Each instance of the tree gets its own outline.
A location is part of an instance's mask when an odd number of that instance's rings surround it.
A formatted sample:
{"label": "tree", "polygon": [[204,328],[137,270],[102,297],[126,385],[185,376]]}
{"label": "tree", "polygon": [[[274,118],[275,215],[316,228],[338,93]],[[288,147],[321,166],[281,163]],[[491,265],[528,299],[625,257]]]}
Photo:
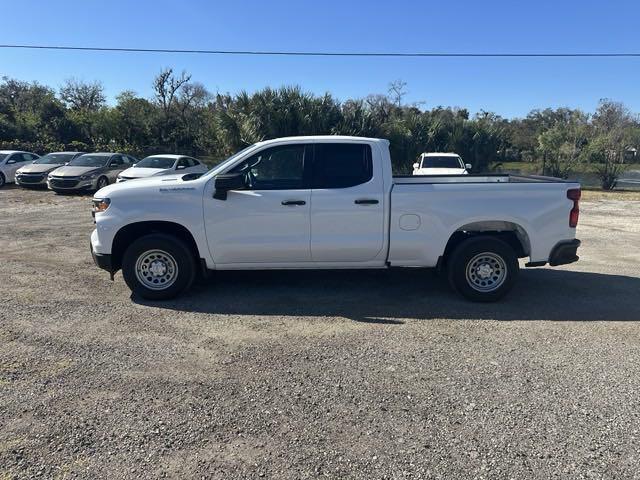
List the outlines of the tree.
{"label": "tree", "polygon": [[388,88],[388,92],[389,96],[394,103],[397,107],[401,107],[403,97],[408,93],[406,90],[407,82],[400,79],[398,79],[389,83]]}
{"label": "tree", "polygon": [[[612,191],[617,185],[618,179],[625,170],[624,159],[625,153],[637,128],[637,120],[623,104],[609,100],[603,98],[600,102],[593,119],[594,138],[589,152],[592,160],[596,163],[595,170],[603,189]],[[637,140],[637,137],[632,140]]]}
{"label": "tree", "polygon": [[60,98],[71,110],[87,112],[95,112],[104,106],[106,99],[103,85],[99,82],[87,83],[73,79],[68,79],[60,89]]}
{"label": "tree", "polygon": [[583,150],[588,143],[588,116],[579,110],[567,111],[565,115],[556,117],[555,123],[538,136],[539,149],[542,153],[543,159],[543,174],[566,179],[570,176],[581,158]]}

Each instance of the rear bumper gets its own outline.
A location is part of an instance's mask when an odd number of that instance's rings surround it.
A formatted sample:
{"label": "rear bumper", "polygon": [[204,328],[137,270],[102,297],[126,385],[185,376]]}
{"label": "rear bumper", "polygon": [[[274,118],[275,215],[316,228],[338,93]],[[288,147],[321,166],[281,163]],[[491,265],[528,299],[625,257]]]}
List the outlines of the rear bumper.
{"label": "rear bumper", "polygon": [[[573,263],[579,260],[579,256],[577,254],[577,248],[581,245],[581,241],[577,239],[567,240],[559,242],[555,245],[550,254],[548,262],[550,266],[555,266]],[[525,265],[527,267],[536,267],[543,266],[548,263],[544,261],[538,262],[530,262]]]}
{"label": "rear bumper", "polygon": [[577,253],[577,250],[581,243],[579,239],[574,239],[574,240],[559,242],[552,251],[549,260],[549,264],[552,266],[556,266],[575,262],[579,260]]}

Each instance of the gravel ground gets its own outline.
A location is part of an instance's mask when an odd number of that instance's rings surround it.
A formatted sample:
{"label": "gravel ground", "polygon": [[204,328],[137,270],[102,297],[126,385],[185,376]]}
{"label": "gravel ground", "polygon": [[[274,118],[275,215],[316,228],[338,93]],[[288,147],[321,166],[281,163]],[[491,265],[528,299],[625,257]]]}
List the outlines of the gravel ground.
{"label": "gravel ground", "polygon": [[583,240],[582,261],[564,268],[524,270],[514,292],[500,304],[470,304],[450,292],[443,281],[426,271],[218,273],[180,300],[154,304],[132,299],[119,273],[113,283],[91,263],[87,240],[92,227],[88,198],[9,188],[0,189],[0,288],[0,479],[19,478],[516,478],[640,478],[640,201],[584,201],[578,235]]}

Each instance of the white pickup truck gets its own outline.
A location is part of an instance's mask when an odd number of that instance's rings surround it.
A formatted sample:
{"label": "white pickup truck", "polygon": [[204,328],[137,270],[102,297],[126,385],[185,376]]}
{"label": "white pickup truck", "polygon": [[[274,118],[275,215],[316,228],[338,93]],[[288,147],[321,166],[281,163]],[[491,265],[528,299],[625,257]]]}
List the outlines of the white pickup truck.
{"label": "white pickup truck", "polygon": [[124,279],[133,292],[147,299],[168,299],[189,288],[197,274],[209,270],[256,269],[343,269],[403,267],[436,267],[446,272],[453,288],[472,301],[495,301],[509,291],[517,278],[520,258],[530,258],[526,266],[558,265],[578,261],[576,252],[580,242],[575,238],[581,185],[550,178],[500,175],[393,176],[387,139],[331,136],[311,136],[275,139],[251,145],[203,175],[192,174],[157,177],[107,186],[97,192],[92,202],[96,227],[91,236],[91,252],[97,265],[113,274],[122,268]]}

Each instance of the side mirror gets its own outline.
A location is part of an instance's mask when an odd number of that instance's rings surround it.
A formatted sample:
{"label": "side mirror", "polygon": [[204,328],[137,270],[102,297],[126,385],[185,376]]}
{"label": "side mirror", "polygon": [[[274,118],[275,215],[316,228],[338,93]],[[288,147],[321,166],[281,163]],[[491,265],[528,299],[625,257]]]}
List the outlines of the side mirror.
{"label": "side mirror", "polygon": [[8,165],[17,163],[16,160],[12,159],[8,159],[10,160],[7,160],[6,164]]}
{"label": "side mirror", "polygon": [[136,167],[137,163],[133,163],[132,166],[132,167]]}
{"label": "side mirror", "polygon": [[69,165],[70,162],[65,162],[64,165],[66,165],[64,166]]}
{"label": "side mirror", "polygon": [[176,170],[182,170],[186,168],[186,166],[184,165],[178,165],[176,168]]}
{"label": "side mirror", "polygon": [[220,200],[227,200],[227,192],[231,190],[243,190],[246,185],[244,173],[232,173],[230,174],[222,174],[217,176],[214,183],[215,189],[213,196],[213,198]]}
{"label": "side mirror", "polygon": [[472,164],[466,163],[465,166],[466,170],[471,170],[472,168]]}
{"label": "side mirror", "polygon": [[413,165],[413,169],[419,169],[419,163],[414,163]]}

